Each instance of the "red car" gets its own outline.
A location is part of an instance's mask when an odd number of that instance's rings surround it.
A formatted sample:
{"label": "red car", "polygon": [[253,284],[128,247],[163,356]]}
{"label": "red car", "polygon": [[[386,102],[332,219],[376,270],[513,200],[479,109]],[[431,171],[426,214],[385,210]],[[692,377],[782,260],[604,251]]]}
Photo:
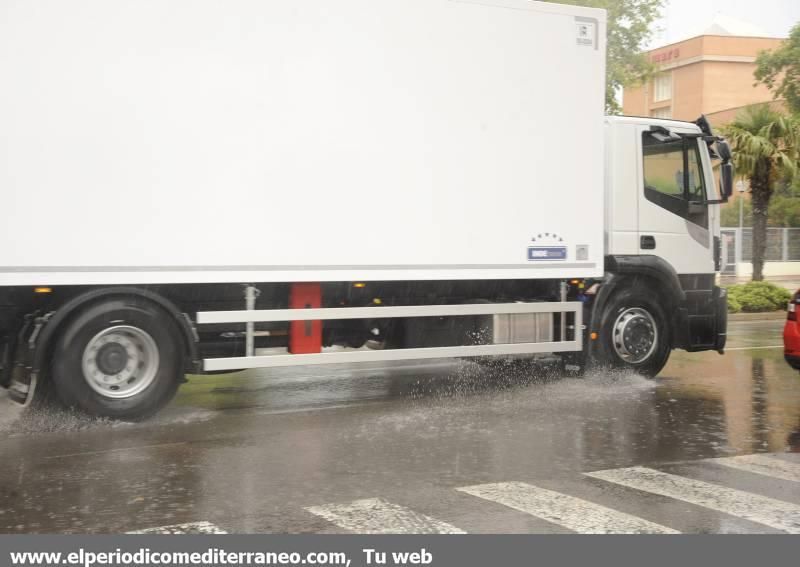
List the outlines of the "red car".
{"label": "red car", "polygon": [[799,318],[800,312],[800,290],[798,290],[790,301],[788,307],[788,315],[784,331],[784,346],[785,358],[789,365],[796,369],[800,370],[800,322]]}

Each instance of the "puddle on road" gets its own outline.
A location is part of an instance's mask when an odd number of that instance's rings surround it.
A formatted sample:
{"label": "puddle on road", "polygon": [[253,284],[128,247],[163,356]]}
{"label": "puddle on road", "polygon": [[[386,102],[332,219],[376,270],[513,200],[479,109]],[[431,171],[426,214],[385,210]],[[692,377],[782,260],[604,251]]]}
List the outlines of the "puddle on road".
{"label": "puddle on road", "polygon": [[137,427],[152,427],[199,422],[211,419],[216,413],[207,409],[187,408],[168,408],[146,422],[138,423],[117,421],[105,418],[92,417],[77,411],[66,408],[53,401],[43,401],[25,408],[9,400],[5,391],[0,390],[0,433],[10,438],[36,434],[74,432],[98,429],[125,429]]}
{"label": "puddle on road", "polygon": [[622,390],[652,389],[655,383],[634,375],[600,373],[581,379],[567,379],[560,375],[552,364],[542,363],[537,364],[516,360],[495,360],[487,364],[464,360],[449,360],[406,364],[344,366],[324,369],[314,368],[287,369],[269,372],[259,371],[204,377],[191,377],[189,383],[184,385],[173,403],[156,416],[142,423],[132,423],[92,417],[63,407],[51,400],[41,402],[29,408],[23,408],[9,401],[4,392],[0,392],[0,432],[10,437],[107,429],[155,428],[211,420],[223,410],[254,411],[260,413],[284,413],[353,406],[375,401],[400,400],[438,406],[437,411],[457,411],[477,398],[485,404],[487,395],[496,405],[500,400],[516,398],[519,391],[544,389],[550,402],[560,398],[566,402],[580,398],[624,395]]}
{"label": "puddle on road", "polygon": [[556,373],[553,368],[523,365],[500,365],[488,368],[477,365],[465,365],[452,375],[430,379],[419,379],[406,384],[405,397],[413,409],[409,411],[408,403],[400,411],[380,414],[374,419],[378,423],[396,422],[399,427],[405,424],[412,427],[427,420],[439,420],[444,416],[462,416],[459,421],[470,426],[476,415],[485,414],[514,416],[520,413],[526,414],[525,419],[529,420],[531,414],[546,414],[563,411],[574,414],[577,408],[588,409],[584,417],[591,418],[592,410],[585,406],[604,402],[627,403],[633,399],[646,401],[658,387],[657,382],[629,372],[596,371],[581,377],[570,377]]}

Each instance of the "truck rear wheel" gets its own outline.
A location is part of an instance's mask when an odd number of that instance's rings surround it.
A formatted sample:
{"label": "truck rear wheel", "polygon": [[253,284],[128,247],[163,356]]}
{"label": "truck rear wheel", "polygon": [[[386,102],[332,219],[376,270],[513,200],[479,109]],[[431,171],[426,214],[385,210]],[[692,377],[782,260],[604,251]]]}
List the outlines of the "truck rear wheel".
{"label": "truck rear wheel", "polygon": [[667,363],[671,351],[670,328],[663,309],[651,295],[634,288],[629,288],[620,291],[610,302],[602,316],[596,350],[596,360],[603,366],[632,371],[647,377],[655,377]]}
{"label": "truck rear wheel", "polygon": [[92,415],[121,419],[142,419],[155,413],[172,399],[183,377],[183,353],[181,340],[176,327],[169,316],[158,307],[145,300],[133,297],[118,297],[90,305],[66,323],[55,345],[51,373],[54,387],[60,400],[68,406],[78,408]]}

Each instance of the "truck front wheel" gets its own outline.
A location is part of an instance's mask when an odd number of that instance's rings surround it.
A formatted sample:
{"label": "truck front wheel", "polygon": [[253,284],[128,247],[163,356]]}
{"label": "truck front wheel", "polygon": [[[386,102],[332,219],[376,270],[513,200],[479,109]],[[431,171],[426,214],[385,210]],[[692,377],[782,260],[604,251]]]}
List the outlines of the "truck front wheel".
{"label": "truck front wheel", "polygon": [[183,377],[183,353],[177,328],[169,316],[158,307],[138,297],[119,297],[92,304],[73,317],[65,326],[56,342],[52,363],[51,374],[57,395],[68,407],[76,407],[92,415],[121,419],[141,419],[155,413],[172,399]]}
{"label": "truck front wheel", "polygon": [[655,377],[667,363],[671,351],[670,330],[667,319],[662,308],[652,296],[634,288],[627,288],[619,292],[611,299],[602,316],[595,350],[597,362],[602,366],[631,371],[647,377]]}

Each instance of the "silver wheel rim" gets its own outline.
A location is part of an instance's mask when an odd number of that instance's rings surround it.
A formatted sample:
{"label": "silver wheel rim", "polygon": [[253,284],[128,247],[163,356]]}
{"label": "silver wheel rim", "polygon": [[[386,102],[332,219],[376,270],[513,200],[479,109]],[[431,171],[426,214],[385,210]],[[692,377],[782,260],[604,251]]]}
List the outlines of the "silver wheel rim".
{"label": "silver wheel rim", "polygon": [[658,330],[654,318],[646,309],[636,307],[627,309],[618,315],[613,328],[613,345],[618,356],[624,361],[631,364],[638,364],[647,360],[654,352],[658,343]]}
{"label": "silver wheel rim", "polygon": [[146,332],[136,327],[125,325],[119,325],[102,330],[90,340],[84,351],[82,359],[82,369],[85,380],[94,391],[106,397],[119,399],[132,397],[146,389],[154,381],[159,365],[159,351],[153,338]]}

